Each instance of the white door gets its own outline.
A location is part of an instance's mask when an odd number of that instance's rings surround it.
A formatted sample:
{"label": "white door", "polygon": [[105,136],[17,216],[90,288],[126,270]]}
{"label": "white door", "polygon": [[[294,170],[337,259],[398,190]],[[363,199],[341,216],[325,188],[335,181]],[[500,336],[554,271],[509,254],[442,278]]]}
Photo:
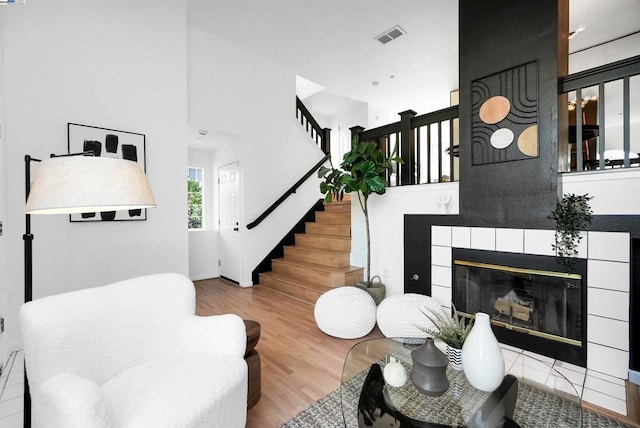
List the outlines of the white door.
{"label": "white door", "polygon": [[218,172],[219,186],[219,230],[220,238],[219,243],[220,275],[235,282],[239,282],[240,276],[240,228],[239,219],[240,205],[239,192],[240,188],[239,183],[240,178],[238,162],[233,163],[220,167]]}

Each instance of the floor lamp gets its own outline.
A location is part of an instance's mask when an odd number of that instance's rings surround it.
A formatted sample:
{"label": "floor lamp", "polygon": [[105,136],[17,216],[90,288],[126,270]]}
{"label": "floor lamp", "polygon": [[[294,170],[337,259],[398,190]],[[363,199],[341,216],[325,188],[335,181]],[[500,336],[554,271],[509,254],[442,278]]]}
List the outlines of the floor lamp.
{"label": "floor lamp", "polygon": [[[156,202],[146,176],[137,162],[121,159],[94,157],[91,152],[68,155],[54,156],[43,161],[25,155],[25,184],[26,194],[24,248],[24,288],[25,302],[32,301],[32,242],[34,237],[31,231],[30,215],[35,214],[67,214],[149,208],[156,207]],[[31,402],[25,364],[24,395],[24,428],[31,427]],[[40,162],[33,181],[31,181],[31,162]]]}

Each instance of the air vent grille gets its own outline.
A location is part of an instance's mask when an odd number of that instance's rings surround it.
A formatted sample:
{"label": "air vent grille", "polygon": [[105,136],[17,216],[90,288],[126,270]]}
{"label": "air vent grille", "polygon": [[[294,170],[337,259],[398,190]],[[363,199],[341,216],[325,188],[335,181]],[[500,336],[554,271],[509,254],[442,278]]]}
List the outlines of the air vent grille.
{"label": "air vent grille", "polygon": [[391,41],[407,33],[399,26],[396,26],[375,37],[381,44],[386,44]]}

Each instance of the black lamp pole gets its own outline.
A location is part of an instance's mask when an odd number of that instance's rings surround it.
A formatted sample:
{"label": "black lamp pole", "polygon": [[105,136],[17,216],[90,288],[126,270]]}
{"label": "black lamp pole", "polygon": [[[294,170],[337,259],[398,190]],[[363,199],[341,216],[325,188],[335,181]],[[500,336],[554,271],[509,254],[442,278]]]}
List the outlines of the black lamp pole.
{"label": "black lamp pole", "polygon": [[[32,300],[32,261],[33,257],[32,250],[32,242],[34,237],[31,231],[31,222],[30,214],[25,214],[25,234],[23,235],[24,245],[24,295],[25,303]],[[24,379],[23,412],[23,424],[24,428],[31,428],[31,399],[29,389],[26,367],[25,362]],[[35,159],[28,155],[25,155],[25,203],[28,198],[30,192],[31,180],[31,161],[40,162],[40,159]]]}

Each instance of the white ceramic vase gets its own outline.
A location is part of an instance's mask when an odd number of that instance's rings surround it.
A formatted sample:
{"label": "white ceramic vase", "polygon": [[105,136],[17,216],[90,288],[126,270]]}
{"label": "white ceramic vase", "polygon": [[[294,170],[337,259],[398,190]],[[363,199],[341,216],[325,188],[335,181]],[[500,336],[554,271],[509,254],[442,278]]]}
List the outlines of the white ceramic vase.
{"label": "white ceramic vase", "polygon": [[471,385],[480,390],[488,392],[494,391],[501,383],[504,377],[504,360],[497,340],[491,328],[490,322],[490,318],[488,314],[478,312],[475,316],[474,324],[463,345],[462,352],[462,365],[465,376]]}

